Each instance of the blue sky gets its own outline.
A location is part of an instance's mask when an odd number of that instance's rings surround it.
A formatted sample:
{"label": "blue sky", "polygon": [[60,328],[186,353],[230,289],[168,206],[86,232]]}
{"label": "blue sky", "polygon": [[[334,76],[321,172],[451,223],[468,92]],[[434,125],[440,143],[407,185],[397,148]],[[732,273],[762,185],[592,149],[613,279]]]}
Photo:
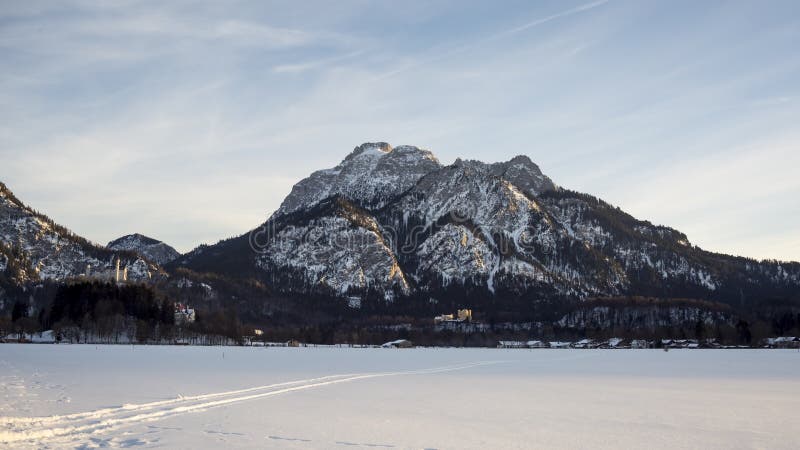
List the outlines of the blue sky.
{"label": "blue sky", "polygon": [[91,240],[102,242],[137,231],[166,241],[182,251],[247,231],[263,221],[297,182],[314,170],[334,166],[358,144],[372,140],[430,148],[444,164],[460,157],[496,162],[526,153],[560,186],[599,196],[636,216],[685,231],[692,242],[710,250],[755,257],[800,260],[800,3],[795,1],[740,2],[686,1],[466,1],[181,2],[86,1],[0,2],[0,176],[25,202]]}

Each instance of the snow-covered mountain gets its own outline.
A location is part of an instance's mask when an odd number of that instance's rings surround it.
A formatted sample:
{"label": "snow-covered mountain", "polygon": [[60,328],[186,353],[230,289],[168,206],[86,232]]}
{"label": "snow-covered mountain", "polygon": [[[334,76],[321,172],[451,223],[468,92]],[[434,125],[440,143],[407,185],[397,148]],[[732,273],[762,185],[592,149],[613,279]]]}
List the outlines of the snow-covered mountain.
{"label": "snow-covered mountain", "polygon": [[108,243],[106,247],[112,250],[118,250],[131,251],[143,256],[153,262],[162,265],[172,261],[179,257],[180,253],[172,247],[161,241],[137,233],[129,235],[123,236]]}
{"label": "snow-covered mountain", "polygon": [[370,208],[379,208],[416,184],[421,177],[440,168],[440,164],[431,152],[411,146],[402,146],[393,148],[386,143],[367,143],[355,148],[337,167],[315,172],[295,185],[276,214],[283,215],[308,208],[334,195],[341,195]]}
{"label": "snow-covered mountain", "polygon": [[121,267],[127,268],[127,277],[132,280],[141,280],[148,279],[161,268],[131,252],[110,250],[96,245],[73,233],[23,204],[4,184],[0,182],[0,271],[5,278],[19,284],[39,280],[61,280],[89,273],[95,275],[112,272],[116,267],[116,260],[119,259]]}
{"label": "snow-covered mountain", "polygon": [[684,233],[636,219],[597,198],[558,187],[525,155],[498,164],[459,160],[448,166],[441,165],[431,152],[411,146],[392,147],[385,143],[368,143],[357,147],[335,168],[318,171],[298,183],[270,219],[251,233],[210,246],[202,246],[176,260],[174,264],[202,271],[259,277],[283,292],[324,294],[334,296],[377,296],[389,301],[404,297],[476,299],[506,303],[505,308],[520,309],[544,299],[634,295],[715,299],[733,304],[773,295],[796,295],[800,290],[800,264],[762,261],[710,253],[691,245]]}

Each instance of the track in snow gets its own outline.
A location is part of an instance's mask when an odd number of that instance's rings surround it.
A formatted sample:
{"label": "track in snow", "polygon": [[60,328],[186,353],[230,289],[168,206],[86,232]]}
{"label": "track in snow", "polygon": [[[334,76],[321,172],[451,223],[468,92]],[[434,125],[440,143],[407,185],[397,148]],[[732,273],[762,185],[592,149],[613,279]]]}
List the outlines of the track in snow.
{"label": "track in snow", "polygon": [[242,402],[298,391],[367,379],[392,376],[432,374],[460,370],[497,363],[501,361],[488,361],[460,365],[408,371],[333,375],[315,378],[285,382],[237,390],[192,396],[182,396],[172,399],[140,404],[127,404],[122,406],[66,415],[42,417],[0,417],[0,444],[22,443],[27,442],[40,444],[55,439],[77,440],[117,429],[121,427],[156,421],[174,416],[198,412]]}

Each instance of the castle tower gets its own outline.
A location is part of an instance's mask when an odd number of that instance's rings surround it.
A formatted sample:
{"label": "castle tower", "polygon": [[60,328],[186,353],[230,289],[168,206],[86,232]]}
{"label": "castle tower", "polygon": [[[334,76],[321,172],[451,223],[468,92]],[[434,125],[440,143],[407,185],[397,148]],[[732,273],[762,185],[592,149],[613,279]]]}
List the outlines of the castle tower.
{"label": "castle tower", "polygon": [[123,277],[122,281],[123,281],[127,282],[128,278],[128,267],[126,266],[123,271]]}
{"label": "castle tower", "polygon": [[116,260],[116,264],[115,281],[118,282],[120,281],[120,261],[118,257]]}

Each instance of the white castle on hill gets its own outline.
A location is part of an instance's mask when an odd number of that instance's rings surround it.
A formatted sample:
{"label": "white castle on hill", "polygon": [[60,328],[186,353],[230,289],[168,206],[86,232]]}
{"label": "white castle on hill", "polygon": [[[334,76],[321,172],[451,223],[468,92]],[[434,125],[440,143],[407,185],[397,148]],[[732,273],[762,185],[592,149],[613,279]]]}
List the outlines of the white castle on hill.
{"label": "white castle on hill", "polygon": [[[128,274],[129,264],[122,267],[120,258],[115,258],[114,268],[94,271],[91,265],[87,265],[84,276],[87,278],[106,281],[110,281],[118,283],[126,283],[128,280]],[[148,270],[147,273],[148,279],[151,275]],[[133,273],[136,273],[135,268]]]}

